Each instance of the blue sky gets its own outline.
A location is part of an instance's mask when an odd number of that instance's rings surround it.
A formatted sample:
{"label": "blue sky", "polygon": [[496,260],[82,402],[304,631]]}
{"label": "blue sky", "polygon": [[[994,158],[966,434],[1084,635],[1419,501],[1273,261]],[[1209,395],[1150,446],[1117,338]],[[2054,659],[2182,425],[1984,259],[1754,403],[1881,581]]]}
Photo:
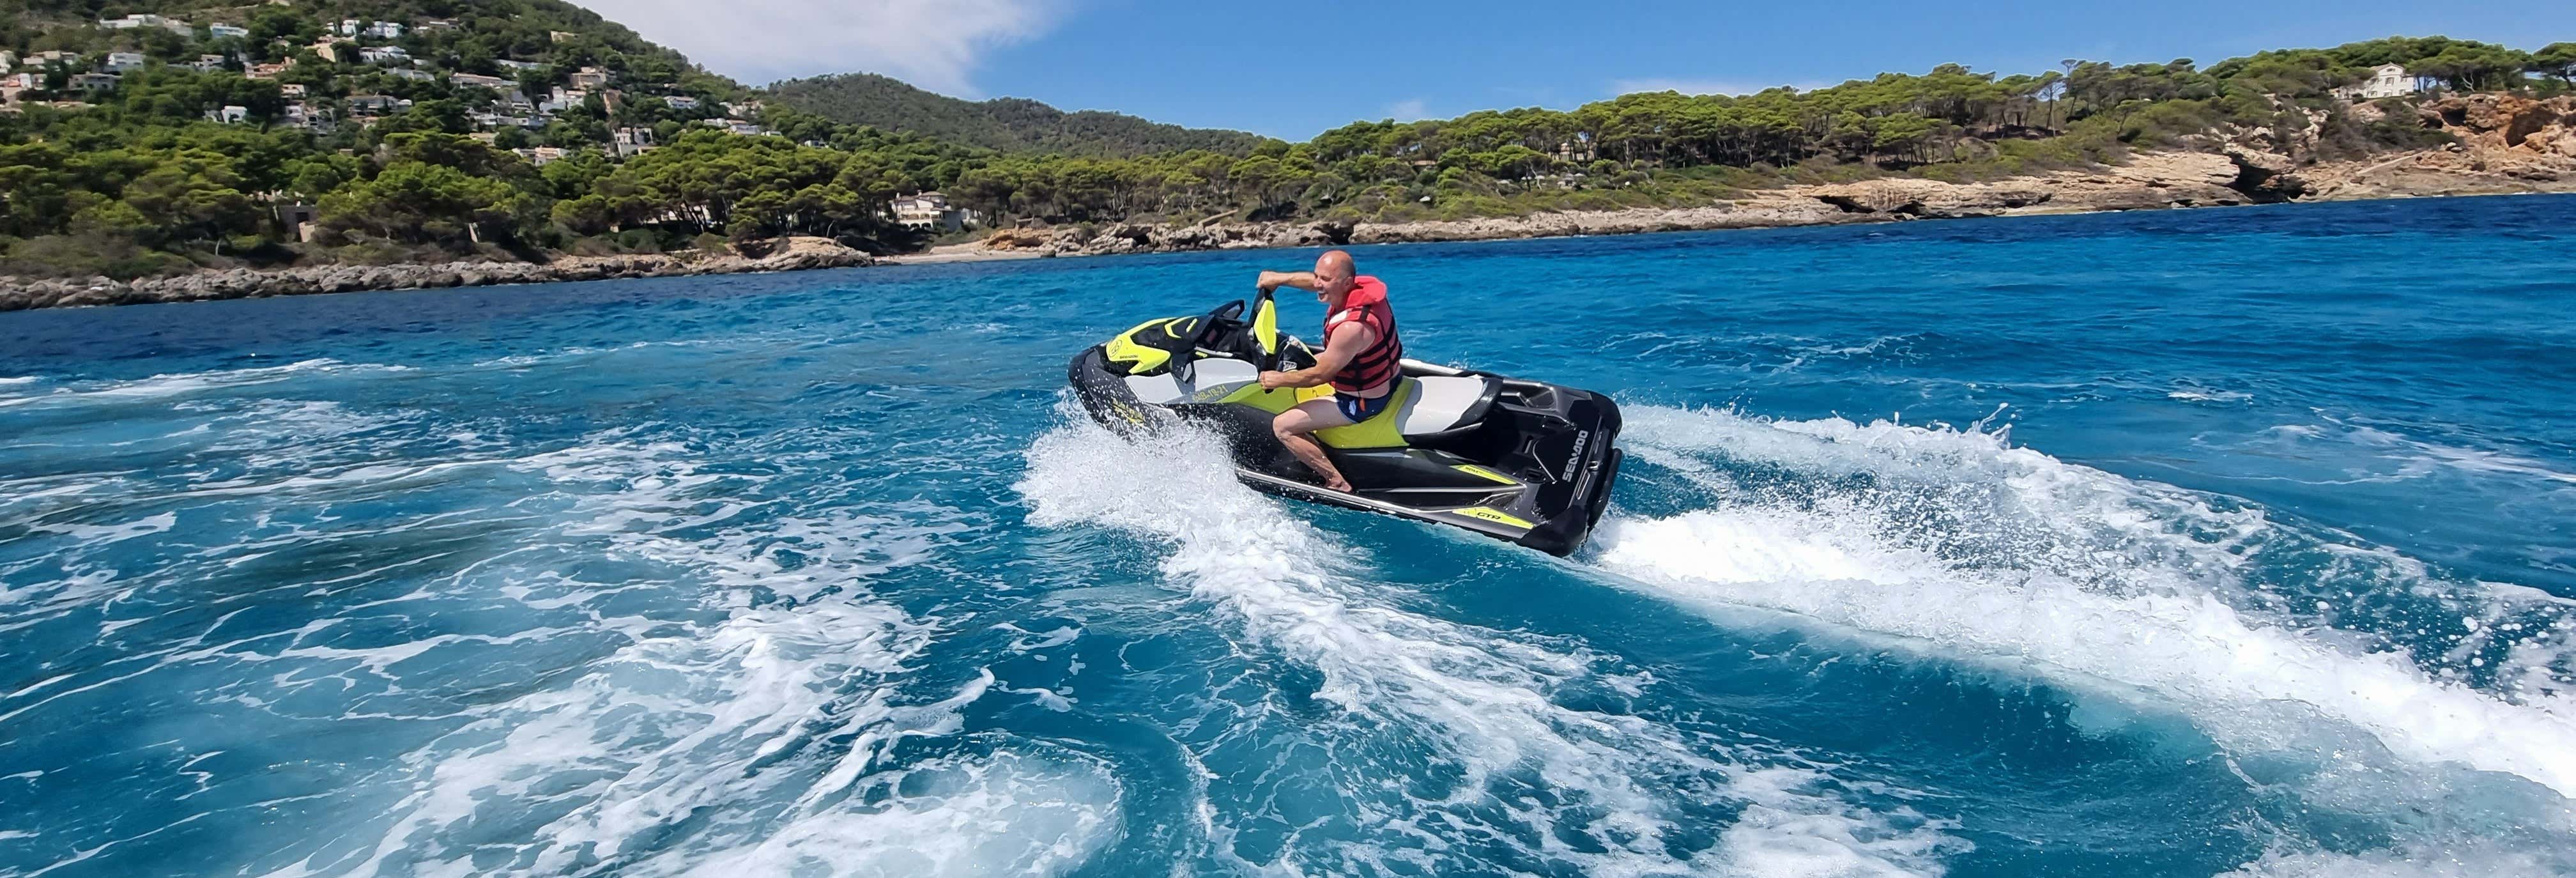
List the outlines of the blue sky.
{"label": "blue sky", "polygon": [[2394,34],[2440,34],[2530,48],[2576,38],[2576,2],[2433,2],[2236,0],[2117,4],[1998,2],[1979,5],[1875,2],[1812,3],[1334,2],[1229,5],[1151,0],[576,0],[722,73],[756,84],[784,77],[855,71],[879,72],[959,97],[1029,96],[1066,109],[1109,109],[1183,125],[1234,128],[1297,140],[1355,119],[1447,117],[1478,109],[1538,105],[1563,109],[1630,90],[1747,91],[1773,85],[1820,86],[1890,70],[1918,72],[1948,61],[2004,72],[2040,72],[2070,57],[2133,63],[2188,57],[2206,63],[2267,48],[2327,45]]}

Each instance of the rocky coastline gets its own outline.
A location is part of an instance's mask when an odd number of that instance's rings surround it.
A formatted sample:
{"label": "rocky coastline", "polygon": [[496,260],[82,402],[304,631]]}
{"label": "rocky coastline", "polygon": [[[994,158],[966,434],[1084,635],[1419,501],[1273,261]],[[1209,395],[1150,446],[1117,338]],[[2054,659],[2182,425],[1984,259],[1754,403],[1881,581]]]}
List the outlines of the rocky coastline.
{"label": "rocky coastline", "polygon": [[1763,190],[1707,206],[1534,214],[1514,217],[1387,223],[1308,222],[1230,223],[1172,226],[1137,223],[999,231],[977,248],[996,255],[1058,256],[1410,242],[1461,241],[1817,225],[2320,201],[2491,194],[2576,192],[2576,98],[2535,99],[2480,93],[2425,105],[2426,122],[2451,134],[2457,142],[2438,148],[2377,155],[2367,160],[2305,164],[2271,150],[2263,131],[2196,144],[2193,151],[2139,153],[2123,165],[1971,183],[1903,178]]}
{"label": "rocky coastline", "polygon": [[1140,223],[1001,230],[979,243],[880,259],[822,238],[793,238],[767,257],[672,255],[565,257],[546,263],[458,262],[432,265],[344,266],[219,271],[132,281],[0,279],[0,311],[30,308],[188,301],[318,293],[779,271],[907,263],[1413,242],[1461,241],[1820,225],[2316,201],[2491,194],[2576,192],[2576,98],[2535,99],[2482,93],[2428,104],[2421,111],[2457,141],[2438,148],[2379,155],[2366,160],[2305,164],[2268,149],[2262,133],[2195,144],[2196,150],[2135,154],[2123,165],[1971,183],[1901,178],[1764,190],[1705,206],[1545,213],[1511,217],[1384,223],[1325,221],[1172,225]]}
{"label": "rocky coastline", "polygon": [[23,280],[0,276],[0,311],[35,308],[179,302],[377,290],[419,289],[655,277],[733,274],[867,266],[876,263],[868,254],[824,238],[791,237],[773,252],[758,258],[737,255],[649,254],[559,258],[550,262],[460,262],[374,266],[334,265],[265,270],[235,269],[122,282],[107,278]]}

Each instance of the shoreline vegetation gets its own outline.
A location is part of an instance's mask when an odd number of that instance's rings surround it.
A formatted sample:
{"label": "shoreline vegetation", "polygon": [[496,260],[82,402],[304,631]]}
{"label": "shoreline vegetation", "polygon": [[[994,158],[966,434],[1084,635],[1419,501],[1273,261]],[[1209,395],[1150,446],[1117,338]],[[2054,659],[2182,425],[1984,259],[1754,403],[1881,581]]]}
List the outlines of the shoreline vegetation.
{"label": "shoreline vegetation", "polygon": [[[1004,99],[970,104],[864,74],[747,88],[561,0],[289,0],[245,8],[207,0],[138,0],[107,6],[36,0],[0,29],[0,309],[1040,256],[1733,228],[2576,188],[2576,42],[2530,50],[2438,37],[2395,37],[2322,49],[2274,50],[2212,64],[2066,61],[2062,70],[2006,75],[1950,65],[1805,91],[1783,87],[1748,95],[1629,94],[1564,111],[1526,107],[1436,120],[1356,122],[1297,143]],[[898,196],[934,190],[984,230],[942,237],[894,211]]]}
{"label": "shoreline vegetation", "polygon": [[[778,251],[762,258],[696,252],[561,258],[549,263],[485,262],[220,270],[121,282],[108,278],[18,280],[0,275],[0,310],[180,302],[330,293],[768,272],[1216,250],[1472,241],[1857,224],[2004,216],[2060,215],[2285,202],[2246,198],[2217,181],[2233,177],[2237,164],[2226,157],[2180,153],[2147,155],[2111,174],[2070,173],[1965,185],[1909,181],[1793,187],[1703,207],[1556,212],[1508,217],[1380,223],[1291,222],[1210,224],[1187,227],[1121,224],[1108,227],[1005,231],[988,240],[932,247],[915,253],[873,256],[826,238],[796,237],[780,242]],[[2371,167],[2326,169],[2345,176],[2337,186],[2301,202],[2494,195],[2576,193],[2576,176],[2538,181],[2449,167],[2444,153],[2409,155]]]}

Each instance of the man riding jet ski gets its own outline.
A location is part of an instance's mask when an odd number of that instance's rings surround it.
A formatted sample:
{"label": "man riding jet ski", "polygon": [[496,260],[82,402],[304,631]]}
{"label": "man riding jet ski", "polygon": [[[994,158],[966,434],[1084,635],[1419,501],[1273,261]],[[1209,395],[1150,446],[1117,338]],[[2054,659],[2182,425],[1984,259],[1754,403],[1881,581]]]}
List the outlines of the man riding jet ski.
{"label": "man riding jet ski", "polygon": [[[1154,319],[1080,352],[1069,366],[1069,381],[1092,417],[1130,436],[1145,438],[1173,418],[1210,426],[1228,440],[1242,482],[1274,494],[1461,527],[1561,556],[1579,547],[1605,508],[1622,456],[1612,445],[1621,423],[1615,403],[1599,393],[1404,359],[1382,282],[1356,274],[1347,252],[1330,251],[1308,273],[1263,272],[1249,321],[1238,299],[1203,316]],[[1279,334],[1273,292],[1279,285],[1314,290],[1328,309],[1323,351]]]}
{"label": "man riding jet ski", "polygon": [[1346,251],[1328,250],[1319,257],[1312,272],[1261,272],[1256,287],[1265,296],[1282,285],[1312,291],[1326,307],[1325,349],[1315,355],[1316,365],[1291,372],[1265,371],[1257,376],[1262,389],[1302,389],[1331,385],[1333,398],[1302,401],[1273,419],[1273,435],[1300,461],[1321,477],[1326,488],[1347,493],[1354,490],[1310,435],[1320,429],[1352,426],[1384,412],[1395,393],[1402,351],[1385,285],[1375,277],[1357,275],[1354,262]]}

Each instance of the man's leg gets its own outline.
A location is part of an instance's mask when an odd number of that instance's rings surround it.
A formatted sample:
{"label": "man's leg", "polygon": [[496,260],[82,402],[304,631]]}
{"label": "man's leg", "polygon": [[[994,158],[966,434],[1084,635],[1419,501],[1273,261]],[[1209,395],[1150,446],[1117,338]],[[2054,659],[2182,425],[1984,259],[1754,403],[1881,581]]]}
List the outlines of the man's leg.
{"label": "man's leg", "polygon": [[1273,427],[1274,436],[1299,460],[1322,477],[1327,488],[1348,493],[1352,487],[1331,463],[1320,445],[1311,435],[1315,430],[1348,425],[1352,423],[1338,408],[1332,398],[1311,400],[1292,408],[1274,418]]}

